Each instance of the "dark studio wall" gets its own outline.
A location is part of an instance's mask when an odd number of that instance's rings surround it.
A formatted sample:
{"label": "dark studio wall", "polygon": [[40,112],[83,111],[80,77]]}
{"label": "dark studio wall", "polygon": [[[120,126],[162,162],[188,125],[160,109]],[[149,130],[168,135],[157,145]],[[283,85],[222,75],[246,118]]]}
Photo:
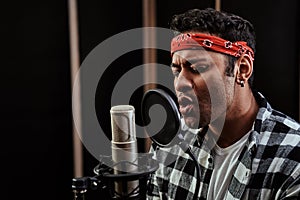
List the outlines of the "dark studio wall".
{"label": "dark studio wall", "polygon": [[[72,199],[71,182],[73,176],[72,143],[72,124],[69,34],[68,24],[67,1],[19,1],[2,3],[0,15],[3,25],[0,30],[3,42],[2,49],[2,56],[1,103],[2,135],[0,156],[1,160],[2,179],[1,183],[4,193],[0,198],[10,200],[25,198],[49,200],[58,199]],[[257,52],[255,60],[255,87],[264,94],[273,106],[299,120],[299,49],[300,45],[299,14],[299,4],[297,0],[255,1],[248,2],[235,0],[223,0],[221,9],[240,15],[253,23],[257,34]],[[78,0],[79,33],[80,37],[80,59],[82,63],[87,55],[101,42],[117,33],[142,26],[142,0],[120,1]],[[189,0],[183,1],[157,0],[157,26],[168,28],[168,23],[172,15],[196,7],[202,8],[215,6],[212,0]],[[120,57],[113,65],[127,69],[142,64],[142,51],[136,51]],[[97,160],[84,148],[84,175],[93,175],[92,169],[97,165]],[[114,89],[108,85],[100,85],[96,91],[100,93],[97,98],[96,107],[101,110],[101,106],[109,101],[109,96],[103,94],[99,91]],[[111,71],[104,80],[117,80],[125,71]],[[163,53],[158,56],[158,62],[168,65],[170,61],[168,53]],[[89,199],[101,199],[98,192],[92,192]],[[110,123],[107,119],[103,123],[109,132]]]}
{"label": "dark studio wall", "polygon": [[72,168],[72,129],[70,83],[70,72],[67,11],[67,1],[7,1],[1,3],[1,29],[2,41],[1,50],[2,54],[1,75],[1,132],[2,136],[1,143],[1,199],[9,200],[24,199],[71,199],[70,186],[70,180],[73,175]]}

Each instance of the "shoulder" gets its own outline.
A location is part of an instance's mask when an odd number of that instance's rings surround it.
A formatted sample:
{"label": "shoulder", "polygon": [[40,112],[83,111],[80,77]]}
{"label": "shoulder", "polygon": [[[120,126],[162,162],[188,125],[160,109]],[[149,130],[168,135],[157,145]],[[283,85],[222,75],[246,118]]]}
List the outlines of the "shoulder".
{"label": "shoulder", "polygon": [[292,146],[299,146],[300,140],[300,124],[296,121],[295,120],[279,111],[273,109],[271,110],[270,111],[270,115],[263,120],[262,119],[261,124],[260,133],[262,133],[262,138],[268,139],[268,143],[265,145],[276,145],[283,146],[287,145]]}
{"label": "shoulder", "polygon": [[269,116],[265,118],[262,122],[260,131],[258,135],[259,139],[258,146],[258,157],[263,160],[268,160],[269,158],[271,163],[268,164],[274,163],[283,162],[282,164],[287,163],[291,166],[297,166],[300,162],[300,124],[296,121],[288,116],[279,111],[272,109]]}
{"label": "shoulder", "polygon": [[287,139],[292,139],[299,142],[300,140],[300,123],[295,120],[279,111],[272,109],[269,116],[262,121],[261,127],[261,131],[264,132],[269,133],[274,137],[280,138],[283,137]]}
{"label": "shoulder", "polygon": [[255,121],[254,127],[255,131],[276,134],[288,134],[286,135],[292,134],[297,135],[294,137],[299,137],[300,130],[300,126],[299,122],[298,122],[287,115],[277,110],[272,108],[265,98],[261,93],[256,92],[254,95],[259,106],[259,110]]}
{"label": "shoulder", "polygon": [[300,154],[300,126],[299,122],[298,122],[287,115],[277,110],[273,109],[269,103],[266,100],[262,94],[256,92],[256,99],[258,103],[260,108],[254,125],[254,135],[256,136],[257,154],[258,158],[263,160],[268,159],[274,160],[274,158],[286,159],[290,161],[300,162],[300,157],[296,154]]}

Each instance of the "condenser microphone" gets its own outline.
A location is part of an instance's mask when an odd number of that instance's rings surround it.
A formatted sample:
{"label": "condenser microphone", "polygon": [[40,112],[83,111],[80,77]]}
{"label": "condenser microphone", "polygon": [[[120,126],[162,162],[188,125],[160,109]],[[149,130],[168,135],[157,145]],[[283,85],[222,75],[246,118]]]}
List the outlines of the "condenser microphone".
{"label": "condenser microphone", "polygon": [[[116,106],[112,106],[110,111],[111,117],[112,141],[111,140],[112,152],[112,159],[115,164],[113,168],[114,168],[114,174],[124,174],[133,173],[137,172],[138,166],[138,156],[136,135],[135,120],[135,110],[133,106],[127,105],[120,105]],[[139,182],[138,180],[117,180],[114,185],[115,189],[116,197],[121,200],[124,197],[129,197],[125,199],[134,199],[139,193],[135,190],[138,188]]]}

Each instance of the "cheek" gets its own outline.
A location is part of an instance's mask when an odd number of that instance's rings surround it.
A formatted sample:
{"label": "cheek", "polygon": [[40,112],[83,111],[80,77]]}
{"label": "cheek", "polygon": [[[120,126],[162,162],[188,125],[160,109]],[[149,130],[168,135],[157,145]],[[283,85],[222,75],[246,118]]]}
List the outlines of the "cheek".
{"label": "cheek", "polygon": [[200,78],[195,81],[195,91],[197,95],[198,99],[200,103],[206,103],[214,107],[216,106],[221,107],[226,105],[225,103],[226,98],[225,85],[223,80],[222,77],[215,76],[211,75],[212,76],[204,76]]}
{"label": "cheek", "polygon": [[196,95],[197,96],[201,98],[202,97],[209,96],[209,91],[207,82],[200,76],[196,79],[194,79],[194,91]]}
{"label": "cheek", "polygon": [[210,113],[211,105],[211,96],[206,83],[202,80],[199,80],[195,82],[194,92],[198,102],[198,106],[195,107],[195,112],[199,111],[203,114],[200,115],[202,115],[205,113]]}
{"label": "cheek", "polygon": [[225,81],[226,85],[225,87],[227,100],[228,100],[228,103],[231,103],[233,101],[234,95],[235,79],[233,78],[228,77]]}

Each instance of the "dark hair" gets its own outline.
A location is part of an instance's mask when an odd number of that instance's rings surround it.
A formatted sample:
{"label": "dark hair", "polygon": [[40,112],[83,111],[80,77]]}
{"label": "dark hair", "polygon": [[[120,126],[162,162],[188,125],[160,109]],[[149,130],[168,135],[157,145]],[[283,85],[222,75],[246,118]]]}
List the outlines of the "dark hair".
{"label": "dark hair", "polygon": [[[255,34],[253,26],[250,22],[236,15],[229,13],[217,11],[211,8],[208,8],[203,10],[195,9],[189,10],[182,14],[174,15],[170,23],[170,28],[176,32],[175,34],[180,34],[180,33],[193,31],[207,33],[217,36],[229,41],[234,42],[239,41],[243,41],[247,42],[247,45],[252,48],[255,54]],[[228,59],[228,65],[225,73],[229,76],[233,76],[234,64],[237,58],[227,55]],[[252,86],[253,78],[253,72],[248,81],[250,86]]]}

